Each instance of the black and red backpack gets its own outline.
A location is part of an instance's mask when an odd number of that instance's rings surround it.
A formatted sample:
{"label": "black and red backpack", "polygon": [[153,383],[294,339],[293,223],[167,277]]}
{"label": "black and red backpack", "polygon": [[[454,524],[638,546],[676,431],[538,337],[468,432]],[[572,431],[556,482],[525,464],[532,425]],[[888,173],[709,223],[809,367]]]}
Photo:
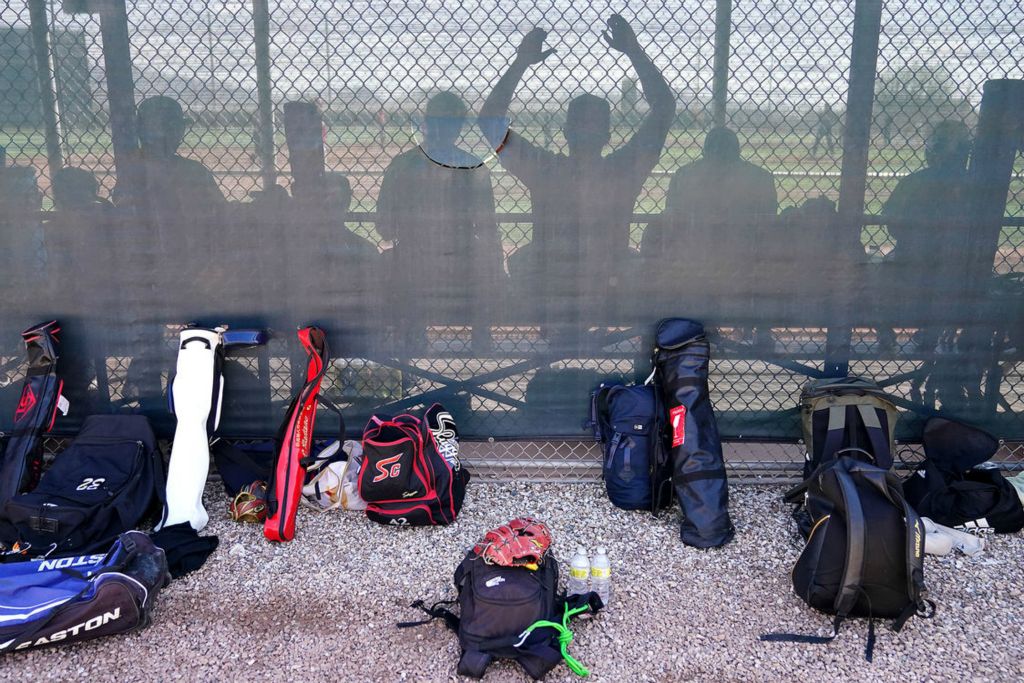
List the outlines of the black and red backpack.
{"label": "black and red backpack", "polygon": [[362,441],[363,457],[358,476],[359,495],[367,502],[366,517],[382,524],[398,526],[446,525],[454,522],[462,505],[470,474],[460,463],[458,435],[453,418],[440,404],[433,404],[421,418],[408,414],[391,417],[373,415],[365,428]]}

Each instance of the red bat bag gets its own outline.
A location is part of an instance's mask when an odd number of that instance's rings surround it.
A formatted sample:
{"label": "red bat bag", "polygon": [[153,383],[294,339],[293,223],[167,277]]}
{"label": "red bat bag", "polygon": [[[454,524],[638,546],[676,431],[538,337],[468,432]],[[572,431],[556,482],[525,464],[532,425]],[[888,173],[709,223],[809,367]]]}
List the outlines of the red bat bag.
{"label": "red bat bag", "polygon": [[298,336],[308,356],[308,362],[305,382],[298,394],[292,400],[278,435],[279,451],[268,487],[267,498],[268,515],[264,524],[264,536],[271,541],[290,541],[294,537],[296,514],[309,460],[320,386],[329,361],[329,349],[324,331],[314,326],[299,329]]}

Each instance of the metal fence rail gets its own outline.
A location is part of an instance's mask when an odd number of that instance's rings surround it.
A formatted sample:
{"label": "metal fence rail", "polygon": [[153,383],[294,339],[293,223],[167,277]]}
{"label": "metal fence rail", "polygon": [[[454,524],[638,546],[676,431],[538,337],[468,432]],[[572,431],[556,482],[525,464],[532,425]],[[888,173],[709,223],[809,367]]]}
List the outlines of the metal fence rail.
{"label": "metal fence rail", "polygon": [[[611,147],[619,146],[637,130],[649,108],[633,72],[601,43],[600,28],[618,3],[498,0],[476,3],[262,0],[64,2],[0,0],[0,140],[9,163],[35,169],[40,209],[53,209],[52,173],[69,165],[95,174],[102,197],[111,197],[118,177],[128,177],[136,136],[132,107],[147,97],[171,96],[182,105],[189,123],[180,154],[209,168],[226,199],[242,203],[277,184],[291,189],[282,107],[288,101],[316,102],[323,117],[326,168],[347,177],[353,192],[344,225],[384,251],[392,245],[376,231],[381,178],[393,158],[416,143],[426,99],[441,90],[455,91],[476,112],[530,27],[544,25],[558,54],[526,77],[511,107],[513,126],[527,139],[558,153],[568,149],[562,128],[571,98],[586,90],[611,103]],[[700,158],[705,135],[716,124],[736,130],[744,160],[773,173],[779,210],[795,209],[821,197],[837,204],[838,222],[859,234],[866,264],[881,265],[896,246],[884,216],[885,204],[900,180],[926,165],[926,141],[938,120],[957,120],[976,130],[984,82],[996,78],[1024,78],[1018,31],[1024,16],[1019,2],[941,0],[773,3],[721,0],[642,3],[628,9],[642,43],[675,92],[676,113],[659,161],[638,195],[630,228],[630,245],[636,250],[664,211],[669,184],[677,169]],[[467,326],[430,325],[426,349],[416,357],[355,352],[334,362],[325,382],[326,393],[357,412],[411,406],[431,395],[456,392],[466,404],[473,436],[512,432],[524,421],[551,418],[556,426],[578,421],[572,409],[536,399],[546,371],[559,371],[562,392],[583,394],[596,377],[643,374],[644,340],[630,327],[610,328],[599,349],[572,357],[552,353],[540,325],[513,319],[491,329],[495,352],[486,357],[473,353]],[[716,329],[711,395],[731,437],[743,437],[739,426],[785,420],[806,377],[843,371],[872,376],[900,398],[910,417],[943,408],[939,350],[919,348],[914,324],[888,330],[858,320],[837,352],[824,326],[780,324],[757,330],[740,318]],[[470,458],[503,477],[593,477],[594,447],[559,432],[565,442],[473,442]],[[1011,280],[999,346],[988,364],[985,417],[1008,433],[1024,433],[1024,355],[1018,330],[1024,299]],[[534,205],[527,187],[497,164],[490,173],[505,262],[533,240]],[[1024,161],[1017,156],[992,267],[1000,275],[1024,274]],[[269,387],[274,407],[288,401],[297,364],[287,343],[278,340],[266,353],[232,361]],[[789,477],[799,456],[793,446],[731,446],[728,457],[734,474]],[[109,406],[132,405],[131,355],[112,349],[96,360],[91,386]],[[0,357],[8,383],[18,378],[17,356]],[[175,328],[164,326],[165,353],[173,357]],[[1004,459],[1020,464],[1019,446]],[[71,7],[114,10],[66,12]]]}
{"label": "metal fence rail", "polygon": [[[464,441],[461,448],[461,458],[477,479],[511,482],[600,482],[602,477],[602,457],[599,445],[591,441],[533,441],[529,440],[497,441]],[[799,483],[802,471],[803,447],[800,443],[769,443],[725,442],[724,455],[730,482],[734,484],[784,484]],[[992,460],[999,462],[1008,476],[1024,470],[1024,443],[1002,444]],[[900,445],[895,469],[901,475],[906,476],[924,456],[919,445]],[[44,447],[47,460],[55,457],[70,444],[69,438],[51,437],[45,440]],[[169,453],[170,443],[160,442],[164,452]]]}

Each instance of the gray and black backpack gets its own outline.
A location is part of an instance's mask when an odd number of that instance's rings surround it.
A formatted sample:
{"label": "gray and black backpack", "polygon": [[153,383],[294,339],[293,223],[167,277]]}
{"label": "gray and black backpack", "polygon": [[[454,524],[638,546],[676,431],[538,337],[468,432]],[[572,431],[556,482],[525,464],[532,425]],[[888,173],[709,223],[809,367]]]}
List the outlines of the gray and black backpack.
{"label": "gray and black backpack", "polygon": [[899,631],[908,619],[915,615],[929,617],[934,613],[935,605],[927,600],[923,572],[925,530],[921,519],[904,497],[900,480],[890,471],[849,455],[849,450],[839,452],[836,458],[822,465],[804,482],[789,492],[786,497],[789,502],[804,501],[812,523],[805,546],[792,571],[794,593],[811,607],[834,616],[832,635],[825,637],[783,633],[765,634],[761,640],[813,643],[827,643],[835,638],[843,621],[851,617],[869,618],[866,658],[871,661],[874,642],[874,620],[880,618],[893,619],[893,629]]}
{"label": "gray and black backpack", "polygon": [[854,376],[842,378],[826,378],[808,382],[802,389],[800,403],[803,438],[806,450],[803,477],[807,478],[820,466],[834,460],[838,451],[845,448],[860,449],[854,453],[867,454],[866,460],[884,469],[892,468],[895,445],[895,429],[898,418],[897,409],[888,394],[872,381]]}

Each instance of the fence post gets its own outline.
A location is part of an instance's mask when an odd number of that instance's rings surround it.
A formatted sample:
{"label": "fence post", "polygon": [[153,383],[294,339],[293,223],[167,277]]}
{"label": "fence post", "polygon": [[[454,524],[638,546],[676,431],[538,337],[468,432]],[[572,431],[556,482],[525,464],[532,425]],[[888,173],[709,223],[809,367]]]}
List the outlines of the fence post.
{"label": "fence post", "polygon": [[[961,346],[966,353],[988,354],[983,409],[986,417],[994,417],[997,410],[1002,378],[1000,356],[1004,346],[1004,336],[997,321],[998,317],[1013,314],[998,310],[989,293],[995,255],[998,251],[1015,159],[1024,130],[1024,80],[998,79],[985,82],[969,170],[972,186],[968,231],[969,237],[965,288],[969,291],[973,302],[970,307],[973,319],[967,321],[961,336]],[[993,328],[1000,330],[991,349],[986,348],[992,339]]]}
{"label": "fence post", "polygon": [[270,33],[268,0],[252,0],[254,38],[259,120],[258,125],[258,153],[261,167],[262,187],[265,192],[275,185],[277,177],[275,163],[274,119],[273,112],[270,49]]}
{"label": "fence post", "polygon": [[99,12],[103,54],[107,85],[107,96],[110,113],[111,138],[114,155],[114,162],[118,185],[126,195],[137,201],[140,193],[136,190],[142,186],[139,166],[136,162],[138,143],[135,114],[135,99],[127,15],[125,0],[108,0]]}
{"label": "fence post", "polygon": [[[883,0],[857,0],[855,7],[845,119],[838,208],[838,230],[855,232],[859,236],[863,227],[869,146]],[[848,374],[853,311],[851,294],[855,289],[855,273],[850,272],[837,279],[834,319],[830,322],[824,369],[827,376],[844,376]]]}
{"label": "fence post", "polygon": [[715,126],[724,126],[726,121],[726,104],[728,96],[729,63],[730,47],[732,0],[716,0],[716,17],[714,50],[712,98],[713,106],[713,121]]}
{"label": "fence post", "polygon": [[1008,79],[994,79],[984,83],[976,134],[969,172],[973,183],[971,220],[969,226],[972,268],[974,277],[987,282],[991,274],[994,255],[998,248],[1017,149],[1024,127],[1024,80]]}
{"label": "fence post", "polygon": [[43,119],[49,176],[52,180],[56,171],[63,167],[64,161],[60,140],[59,116],[55,81],[54,64],[52,57],[47,17],[46,0],[29,0],[30,26]]}

